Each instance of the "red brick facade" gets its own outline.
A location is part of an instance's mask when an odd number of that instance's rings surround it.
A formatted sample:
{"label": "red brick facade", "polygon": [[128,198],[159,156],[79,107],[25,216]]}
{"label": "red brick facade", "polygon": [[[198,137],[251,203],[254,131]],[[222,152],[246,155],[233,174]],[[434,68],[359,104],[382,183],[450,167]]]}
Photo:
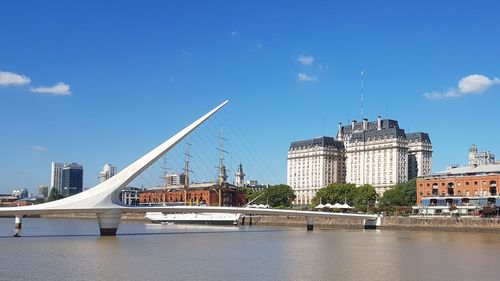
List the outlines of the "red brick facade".
{"label": "red brick facade", "polygon": [[[139,203],[142,205],[149,205],[147,204],[155,205],[159,204],[176,205],[184,204],[184,190],[147,190],[140,193]],[[209,206],[219,206],[219,197],[217,192],[212,189],[194,189],[192,190],[188,190],[186,194],[188,205],[198,205],[203,204]],[[247,203],[246,194],[233,189],[229,189],[222,192],[222,206],[242,206]]]}
{"label": "red brick facade", "polygon": [[453,196],[458,197],[462,196],[466,197],[493,196],[498,194],[496,185],[500,182],[500,174],[489,174],[485,175],[455,176],[442,176],[418,178],[416,183],[417,187],[417,205],[421,204],[423,197],[448,197]]}

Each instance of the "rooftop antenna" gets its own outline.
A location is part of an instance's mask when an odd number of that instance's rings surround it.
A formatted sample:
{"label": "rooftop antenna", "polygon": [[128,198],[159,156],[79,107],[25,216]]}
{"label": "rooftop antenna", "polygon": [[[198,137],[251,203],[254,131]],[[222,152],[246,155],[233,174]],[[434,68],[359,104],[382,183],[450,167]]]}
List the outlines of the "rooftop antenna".
{"label": "rooftop antenna", "polygon": [[322,126],[323,124],[322,131],[322,136],[325,136],[325,128],[324,124],[325,126],[324,114],[322,117]]}
{"label": "rooftop antenna", "polygon": [[389,119],[389,106],[387,103],[386,108],[386,119]]}
{"label": "rooftop antenna", "polygon": [[365,69],[363,68],[361,71],[361,101],[360,99],[361,105],[360,103],[361,107],[361,120],[365,119],[364,118],[363,107],[363,103],[364,87],[364,73]]}

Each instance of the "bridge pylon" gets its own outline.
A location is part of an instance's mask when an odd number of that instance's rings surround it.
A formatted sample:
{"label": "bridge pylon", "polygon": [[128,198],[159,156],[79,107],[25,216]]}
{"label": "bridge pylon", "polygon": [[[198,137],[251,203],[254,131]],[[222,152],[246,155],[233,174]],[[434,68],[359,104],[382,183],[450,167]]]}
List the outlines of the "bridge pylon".
{"label": "bridge pylon", "polygon": [[97,218],[101,237],[102,236],[115,236],[119,225],[121,221],[122,213],[123,212],[119,209],[111,209],[107,211],[102,213],[97,213]]}

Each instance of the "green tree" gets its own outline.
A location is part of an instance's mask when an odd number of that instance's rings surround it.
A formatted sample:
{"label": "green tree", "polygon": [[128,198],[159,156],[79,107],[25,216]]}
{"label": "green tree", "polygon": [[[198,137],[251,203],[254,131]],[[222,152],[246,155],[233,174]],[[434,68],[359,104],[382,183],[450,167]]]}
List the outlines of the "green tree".
{"label": "green tree", "polygon": [[251,197],[254,192],[252,188],[246,187],[242,187],[244,188],[240,188],[240,192],[244,192],[246,194],[247,198],[247,199]]}
{"label": "green tree", "polygon": [[290,186],[283,184],[271,186],[261,191],[253,192],[248,198],[249,202],[253,200],[258,197],[252,204],[268,204],[275,209],[276,207],[283,208],[288,208],[292,207],[292,203],[295,198],[295,195],[293,191]]}
{"label": "green tree", "polygon": [[357,187],[356,186],[356,191],[354,199],[354,207],[358,210],[365,212],[366,212],[374,207],[377,198],[377,194],[374,187],[368,184],[367,184]]}
{"label": "green tree", "polygon": [[53,201],[58,200],[63,198],[65,197],[61,195],[57,189],[57,188],[52,187],[54,188],[51,188],[50,193],[48,199],[48,201]]}
{"label": "green tree", "polygon": [[416,179],[413,179],[405,183],[398,184],[391,189],[384,192],[383,196],[380,200],[380,204],[379,205],[381,209],[391,211],[396,209],[396,207],[413,206],[416,202]]}
{"label": "green tree", "polygon": [[46,198],[36,198],[33,202],[33,204],[41,204],[46,202],[45,199]]}
{"label": "green tree", "polygon": [[354,184],[338,183],[333,183],[324,188],[318,190],[315,197],[312,199],[311,204],[312,207],[317,206],[320,202],[320,200],[322,204],[330,203],[331,204],[340,203],[344,203],[344,200],[348,204],[352,206],[354,205],[356,194],[356,187]]}
{"label": "green tree", "polygon": [[324,188],[318,190],[315,197],[311,200],[311,208],[316,206],[321,202],[323,204],[329,203],[332,204],[338,203],[343,204],[344,202],[351,206],[352,206],[361,211],[365,211],[369,208],[373,208],[377,198],[376,190],[372,186],[367,184],[362,186],[357,187],[353,184],[341,183],[333,183]]}

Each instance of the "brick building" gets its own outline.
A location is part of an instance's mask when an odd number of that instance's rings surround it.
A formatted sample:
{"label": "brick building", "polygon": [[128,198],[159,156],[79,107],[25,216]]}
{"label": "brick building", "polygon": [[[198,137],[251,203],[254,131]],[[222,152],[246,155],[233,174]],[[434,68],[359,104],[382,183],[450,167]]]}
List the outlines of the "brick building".
{"label": "brick building", "polygon": [[492,164],[494,165],[459,167],[449,169],[445,171],[418,178],[416,183],[417,187],[417,206],[413,208],[419,213],[432,214],[449,213],[451,205],[457,207],[459,214],[470,215],[481,210],[486,205],[494,206],[498,209],[500,206],[500,197],[497,191],[497,185],[500,181],[500,164]]}
{"label": "brick building", "polygon": [[[139,199],[139,205],[184,205],[185,201],[189,205],[197,205],[218,206],[219,202],[218,187],[217,183],[191,183],[186,193],[183,188],[169,189],[163,189],[147,190],[140,192]],[[238,207],[247,204],[246,193],[239,192],[238,188],[228,184],[227,187],[222,190],[222,206],[234,206]]]}

